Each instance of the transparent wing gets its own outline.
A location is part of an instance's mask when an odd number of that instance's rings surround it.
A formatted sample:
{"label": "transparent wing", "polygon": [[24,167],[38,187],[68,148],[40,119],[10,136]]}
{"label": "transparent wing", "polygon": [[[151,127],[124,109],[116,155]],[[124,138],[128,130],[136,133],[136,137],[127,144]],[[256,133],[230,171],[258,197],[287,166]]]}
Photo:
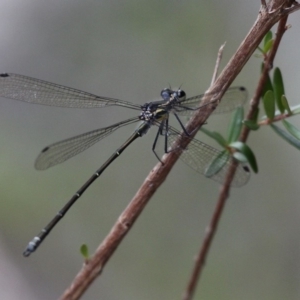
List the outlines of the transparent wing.
{"label": "transparent wing", "polygon": [[[225,94],[224,94],[220,103],[215,110],[214,113],[224,113],[232,111],[238,107],[244,105],[247,99],[247,90],[243,87],[232,87],[227,90]],[[175,107],[176,112],[180,115],[191,115],[195,109],[199,109],[205,105],[201,101],[202,97],[203,99],[204,94],[192,97],[182,100],[179,105]]]}
{"label": "transparent wing", "polygon": [[[171,150],[180,155],[181,160],[197,172],[201,174],[206,176],[207,171],[211,164],[217,157],[221,160],[219,164],[223,166],[223,167],[211,176],[208,177],[220,183],[223,183],[228,170],[231,164],[231,159],[227,159],[224,157],[219,157],[222,152],[196,139],[191,139],[186,149],[182,149],[176,148]],[[239,164],[233,180],[230,186],[239,187],[247,183],[250,177],[249,169],[245,165]],[[169,126],[168,134],[169,133],[168,139],[170,144],[173,144],[174,142],[181,133],[174,128]]]}
{"label": "transparent wing", "polygon": [[97,142],[106,137],[119,128],[132,123],[139,121],[139,117],[135,117],[112,125],[107,127],[95,130],[73,137],[53,144],[43,149],[37,158],[35,162],[35,168],[38,170],[44,170],[50,167],[63,162],[85,150],[90,147]]}
{"label": "transparent wing", "polygon": [[0,97],[23,101],[27,102],[52,106],[79,108],[89,108],[111,106],[121,106],[133,109],[140,110],[140,106],[129,102],[111,98],[101,97],[85,92],[71,88],[55,84],[25,76],[8,73],[0,74]]}

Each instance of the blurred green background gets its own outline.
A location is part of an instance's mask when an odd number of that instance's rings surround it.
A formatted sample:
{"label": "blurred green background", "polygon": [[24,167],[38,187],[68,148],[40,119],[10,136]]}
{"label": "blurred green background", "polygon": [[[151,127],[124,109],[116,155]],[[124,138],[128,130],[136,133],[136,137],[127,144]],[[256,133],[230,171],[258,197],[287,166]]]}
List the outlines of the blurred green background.
{"label": "blurred green background", "polygon": [[[189,96],[203,93],[209,86],[218,49],[222,43],[227,42],[221,66],[225,65],[256,19],[261,1],[117,1],[50,1],[6,0],[1,2],[0,19],[0,72],[14,72],[69,86],[96,94],[130,101],[141,104],[158,98],[161,89],[169,85],[177,88],[180,84]],[[29,104],[1,98],[0,115],[1,125],[0,186],[1,207],[0,212],[0,299],[56,299],[70,283],[83,263],[79,250],[81,244],[88,243],[91,253],[106,235],[119,215],[157,161],[151,150],[154,130],[128,148],[122,155],[85,194],[50,235],[36,253],[26,259],[22,257],[22,252],[27,244],[85,181],[133,131],[135,127],[122,129],[78,156],[45,172],[37,172],[32,165],[41,149],[54,142],[134,116],[136,112],[120,108],[86,110],[56,108]],[[299,188],[299,152],[281,140],[267,127],[251,135],[249,143],[256,154],[259,165],[259,175],[253,175],[246,186],[232,191],[211,250],[195,299],[300,299]],[[122,244],[106,266],[103,274],[84,295],[83,299],[144,299],[180,299],[193,265],[193,259],[201,244],[206,226],[211,216],[219,190],[219,185],[197,174],[179,161],[167,180],[154,196]],[[299,12],[288,19],[293,26],[285,35],[276,60],[283,72],[287,96],[293,105],[298,103],[300,73],[296,60],[299,54],[300,38],[297,33],[300,26]],[[252,57],[234,84],[247,86],[250,100],[257,83],[261,60]],[[210,119],[208,129],[226,128],[229,115]],[[292,124],[300,126],[300,120],[295,118]],[[199,133],[198,138],[208,141]]]}

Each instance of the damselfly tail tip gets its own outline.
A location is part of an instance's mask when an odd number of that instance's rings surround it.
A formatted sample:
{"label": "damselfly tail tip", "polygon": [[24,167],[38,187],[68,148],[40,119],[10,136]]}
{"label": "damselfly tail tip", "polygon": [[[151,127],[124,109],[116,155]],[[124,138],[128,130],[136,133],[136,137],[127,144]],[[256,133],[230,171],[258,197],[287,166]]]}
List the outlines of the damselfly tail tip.
{"label": "damselfly tail tip", "polygon": [[6,73],[2,73],[1,72],[0,77],[7,77],[10,76]]}
{"label": "damselfly tail tip", "polygon": [[23,256],[26,257],[30,256],[31,252],[32,251],[30,251],[26,248],[27,249],[23,252]]}
{"label": "damselfly tail tip", "polygon": [[38,237],[33,237],[35,238],[31,241],[30,241],[25,250],[23,253],[23,256],[26,257],[30,256],[30,254],[34,252],[37,248],[39,245],[41,241],[42,240]]}

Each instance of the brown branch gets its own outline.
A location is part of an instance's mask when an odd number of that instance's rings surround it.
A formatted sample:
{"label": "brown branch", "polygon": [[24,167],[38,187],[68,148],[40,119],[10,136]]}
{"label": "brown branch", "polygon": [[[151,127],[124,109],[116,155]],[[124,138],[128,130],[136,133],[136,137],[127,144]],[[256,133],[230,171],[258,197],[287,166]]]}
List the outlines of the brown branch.
{"label": "brown branch", "polygon": [[191,300],[194,294],[202,271],[204,267],[205,261],[213,238],[216,232],[218,224],[220,220],[226,201],[229,196],[230,185],[234,177],[236,168],[238,164],[235,161],[229,168],[223,185],[220,191],[219,197],[210,222],[205,231],[205,236],[203,241],[199,252],[196,257],[194,267],[187,286],[182,298],[184,300]]}
{"label": "brown branch", "polygon": [[[105,265],[134,223],[137,218],[159,186],[163,183],[178,158],[177,154],[171,152],[163,156],[163,164],[158,163],[150,173],[134,197],[119,218],[107,236],[90,259],[88,263],[84,265],[73,281],[71,285],[62,296],[61,299],[79,299],[81,296],[102,271]],[[285,14],[289,13],[281,10],[271,15],[265,12],[261,12],[249,33],[216,81],[209,89],[210,94],[204,97],[203,101],[208,104],[215,101],[216,99],[220,99],[235,78],[241,70],[257,47],[264,36],[277,21]],[[215,108],[215,105],[207,105],[196,113],[187,125],[186,130],[195,134],[198,128],[203,124]],[[184,149],[187,145],[189,140],[183,136],[175,143]],[[280,0],[284,3],[288,0]]]}
{"label": "brown branch", "polygon": [[261,0],[261,4],[263,9],[266,9],[267,5],[265,0]]}
{"label": "brown branch", "polygon": [[[191,300],[195,292],[196,287],[203,269],[210,246],[217,229],[218,224],[225,206],[226,201],[229,195],[230,186],[235,174],[236,168],[238,164],[234,162],[230,167],[219,195],[218,201],[208,227],[205,232],[205,236],[199,252],[196,258],[195,265],[182,300]],[[280,19],[274,43],[267,57],[264,65],[264,69],[262,73],[253,99],[247,117],[248,121],[252,119],[258,107],[260,98],[261,97],[268,73],[271,68],[282,37],[286,29],[287,15]],[[240,137],[241,141],[245,142],[249,134],[250,129],[245,126],[244,127]]]}
{"label": "brown branch", "polygon": [[287,119],[289,117],[293,116],[293,114],[288,113],[285,113],[281,114],[276,116],[275,115],[273,119],[269,119],[269,118],[261,120],[261,121],[257,123],[260,126],[269,125],[273,123]]}

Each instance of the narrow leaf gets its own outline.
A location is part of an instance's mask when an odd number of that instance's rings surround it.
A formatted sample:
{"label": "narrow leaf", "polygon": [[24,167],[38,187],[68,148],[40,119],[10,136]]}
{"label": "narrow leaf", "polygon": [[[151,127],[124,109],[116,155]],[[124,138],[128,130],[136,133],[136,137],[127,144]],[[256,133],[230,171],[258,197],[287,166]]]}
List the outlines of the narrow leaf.
{"label": "narrow leaf", "polygon": [[[263,88],[262,95],[261,94],[262,98],[268,90],[272,90],[273,92],[273,87],[271,79],[269,75],[269,72],[267,75],[266,82]],[[264,63],[262,63],[261,67],[261,71],[263,71],[264,65]]]}
{"label": "narrow leaf", "polygon": [[282,95],[281,98],[281,102],[285,110],[290,114],[292,114],[288,101],[285,95]]}
{"label": "narrow leaf", "polygon": [[275,113],[275,99],[273,91],[270,90],[266,92],[263,98],[263,102],[265,111],[267,116],[270,120],[273,120]]}
{"label": "narrow leaf", "polygon": [[240,152],[234,152],[233,155],[233,157],[237,160],[242,163],[244,163],[248,162],[248,161],[245,155]]}
{"label": "narrow leaf", "polygon": [[300,140],[300,130],[299,130],[293,125],[287,121],[286,120],[282,120],[282,122],[285,127],[290,134],[297,139]]}
{"label": "narrow leaf", "polygon": [[265,54],[267,54],[271,48],[274,42],[274,40],[272,39],[268,40],[270,41],[266,41],[268,42],[264,44],[264,46],[263,50]]}
{"label": "narrow leaf", "polygon": [[274,92],[277,105],[277,106],[281,113],[285,112],[284,111],[284,107],[281,101],[281,97],[285,94],[284,90],[284,86],[281,72],[279,68],[275,68],[273,76]]}
{"label": "narrow leaf", "polygon": [[291,108],[292,115],[300,114],[300,105],[297,105],[292,107]]}
{"label": "narrow leaf", "polygon": [[202,128],[201,126],[200,131],[204,133],[208,136],[212,138],[216,137],[215,136],[214,132],[211,131],[203,127]]}
{"label": "narrow leaf", "polygon": [[224,166],[229,158],[230,158],[228,151],[224,150],[213,160],[205,171],[204,175],[207,177],[211,177],[218,173]]}
{"label": "narrow leaf", "polygon": [[295,147],[299,150],[300,150],[300,141],[279,127],[273,124],[270,124],[271,128],[281,137],[290,144]]}
{"label": "narrow leaf", "polygon": [[265,36],[264,39],[264,47],[272,38],[272,31],[268,31]]}
{"label": "narrow leaf", "polygon": [[244,119],[243,124],[249,128],[249,129],[254,131],[259,129],[260,127],[257,123],[256,121],[250,120],[245,120]]}
{"label": "narrow leaf", "polygon": [[242,142],[238,141],[232,143],[228,146],[230,147],[237,150],[238,151],[244,155],[247,161],[250,165],[253,171],[256,173],[258,172],[258,168],[255,156],[253,152],[250,147],[246,144]]}
{"label": "narrow leaf", "polygon": [[223,147],[226,148],[228,143],[227,142],[223,136],[219,133],[214,131],[210,131],[203,127],[199,130],[201,131],[207,135],[208,136],[212,138]]}
{"label": "narrow leaf", "polygon": [[86,244],[82,244],[84,245],[81,245],[80,250],[81,253],[84,258],[87,259],[89,258],[89,253],[88,248]]}
{"label": "narrow leaf", "polygon": [[244,110],[243,107],[238,107],[234,112],[232,115],[228,130],[228,142],[230,143],[237,140],[240,134],[243,123],[244,114]]}

